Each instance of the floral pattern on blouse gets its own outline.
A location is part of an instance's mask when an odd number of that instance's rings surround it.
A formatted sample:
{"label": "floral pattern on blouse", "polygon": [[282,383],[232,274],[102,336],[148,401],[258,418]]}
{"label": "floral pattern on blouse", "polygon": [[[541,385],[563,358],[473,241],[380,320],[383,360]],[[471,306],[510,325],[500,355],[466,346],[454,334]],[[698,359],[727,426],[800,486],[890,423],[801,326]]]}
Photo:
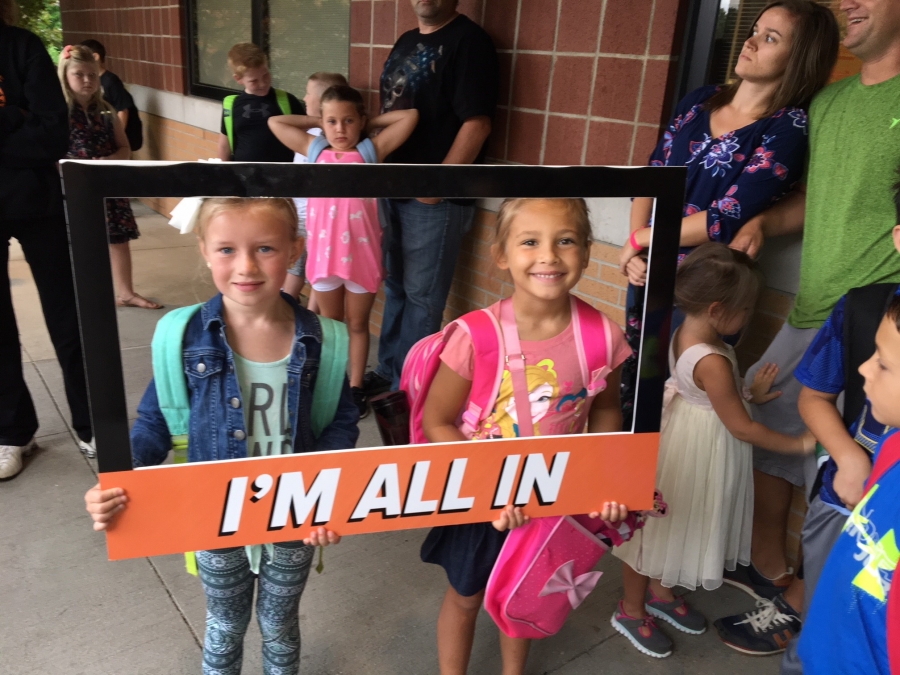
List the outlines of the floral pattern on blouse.
{"label": "floral pattern on blouse", "polygon": [[[806,111],[798,108],[785,108],[764,119],[714,138],[710,128],[710,115],[703,105],[720,88],[711,86],[695,90],[679,103],[671,121],[650,159],[650,166],[685,166],[688,170],[684,210],[684,217],[704,211],[707,215],[707,229],[710,240],[729,244],[743,225],[785,195],[802,176],[808,144]],[[681,247],[681,260],[692,248]]]}

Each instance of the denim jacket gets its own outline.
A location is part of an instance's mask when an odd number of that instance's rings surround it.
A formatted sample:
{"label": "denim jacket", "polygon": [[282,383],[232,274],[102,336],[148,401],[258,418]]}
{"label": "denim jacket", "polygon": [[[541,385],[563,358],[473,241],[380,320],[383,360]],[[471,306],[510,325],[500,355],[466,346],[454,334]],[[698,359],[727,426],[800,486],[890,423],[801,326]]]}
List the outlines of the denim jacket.
{"label": "denim jacket", "polygon": [[[218,294],[203,305],[185,328],[183,355],[191,405],[188,441],[188,462],[195,462],[247,458],[247,438],[241,393],[234,365],[233,352],[226,339],[222,297]],[[322,334],[318,318],[285,295],[281,295],[293,307],[295,315],[295,337],[288,366],[288,405],[293,451],[297,453],[354,448],[359,435],[358,427],[359,413],[353,401],[346,376],[335,417],[317,439],[313,436],[310,419],[312,394],[321,350]],[[172,447],[171,435],[159,406],[155,383],[151,381],[138,407],[138,417],[131,433],[133,463],[135,467],[157,465],[164,461]]]}

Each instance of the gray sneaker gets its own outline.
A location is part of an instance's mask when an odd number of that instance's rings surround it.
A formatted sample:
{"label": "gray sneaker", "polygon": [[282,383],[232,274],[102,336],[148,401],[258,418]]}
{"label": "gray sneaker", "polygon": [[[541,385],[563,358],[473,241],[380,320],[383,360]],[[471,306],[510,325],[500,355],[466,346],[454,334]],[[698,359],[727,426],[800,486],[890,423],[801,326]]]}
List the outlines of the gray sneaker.
{"label": "gray sneaker", "polygon": [[658,627],[653,617],[649,614],[643,618],[635,618],[625,614],[621,600],[611,619],[612,626],[623,635],[643,654],[656,658],[664,658],[670,656],[672,652],[673,643]]}
{"label": "gray sneaker", "polygon": [[648,588],[645,605],[645,610],[650,614],[665,621],[684,633],[695,635],[703,634],[706,630],[706,619],[702,614],[688,606],[682,598],[676,597],[673,601],[667,602],[659,598]]}

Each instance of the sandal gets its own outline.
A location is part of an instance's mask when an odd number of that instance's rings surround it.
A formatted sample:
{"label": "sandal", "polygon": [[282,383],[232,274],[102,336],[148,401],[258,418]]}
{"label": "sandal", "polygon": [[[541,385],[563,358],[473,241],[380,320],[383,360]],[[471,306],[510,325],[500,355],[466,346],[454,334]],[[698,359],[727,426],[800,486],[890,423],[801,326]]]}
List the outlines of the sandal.
{"label": "sandal", "polygon": [[129,307],[149,309],[157,310],[163,308],[163,305],[147,299],[136,293],[129,298],[124,299],[117,296],[116,301],[116,305],[120,307]]}

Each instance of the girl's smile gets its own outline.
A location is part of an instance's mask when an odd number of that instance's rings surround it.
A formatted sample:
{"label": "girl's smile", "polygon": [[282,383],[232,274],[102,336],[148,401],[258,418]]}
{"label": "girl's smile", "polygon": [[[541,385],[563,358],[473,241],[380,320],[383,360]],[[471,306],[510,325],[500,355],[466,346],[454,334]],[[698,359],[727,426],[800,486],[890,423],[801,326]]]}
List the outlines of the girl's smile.
{"label": "girl's smile", "polygon": [[568,293],[577,283],[583,269],[588,265],[588,248],[570,221],[565,205],[552,200],[536,200],[527,202],[513,218],[503,251],[497,255],[498,267],[509,270],[517,290],[544,300],[555,300],[567,297]]}
{"label": "girl's smile", "polygon": [[200,242],[201,250],[210,267],[215,285],[225,298],[226,306],[231,303],[247,307],[252,306],[258,307],[279,299],[280,293],[288,267],[298,257],[302,241],[291,241],[288,229],[282,219],[268,209],[224,210],[210,220]]}

